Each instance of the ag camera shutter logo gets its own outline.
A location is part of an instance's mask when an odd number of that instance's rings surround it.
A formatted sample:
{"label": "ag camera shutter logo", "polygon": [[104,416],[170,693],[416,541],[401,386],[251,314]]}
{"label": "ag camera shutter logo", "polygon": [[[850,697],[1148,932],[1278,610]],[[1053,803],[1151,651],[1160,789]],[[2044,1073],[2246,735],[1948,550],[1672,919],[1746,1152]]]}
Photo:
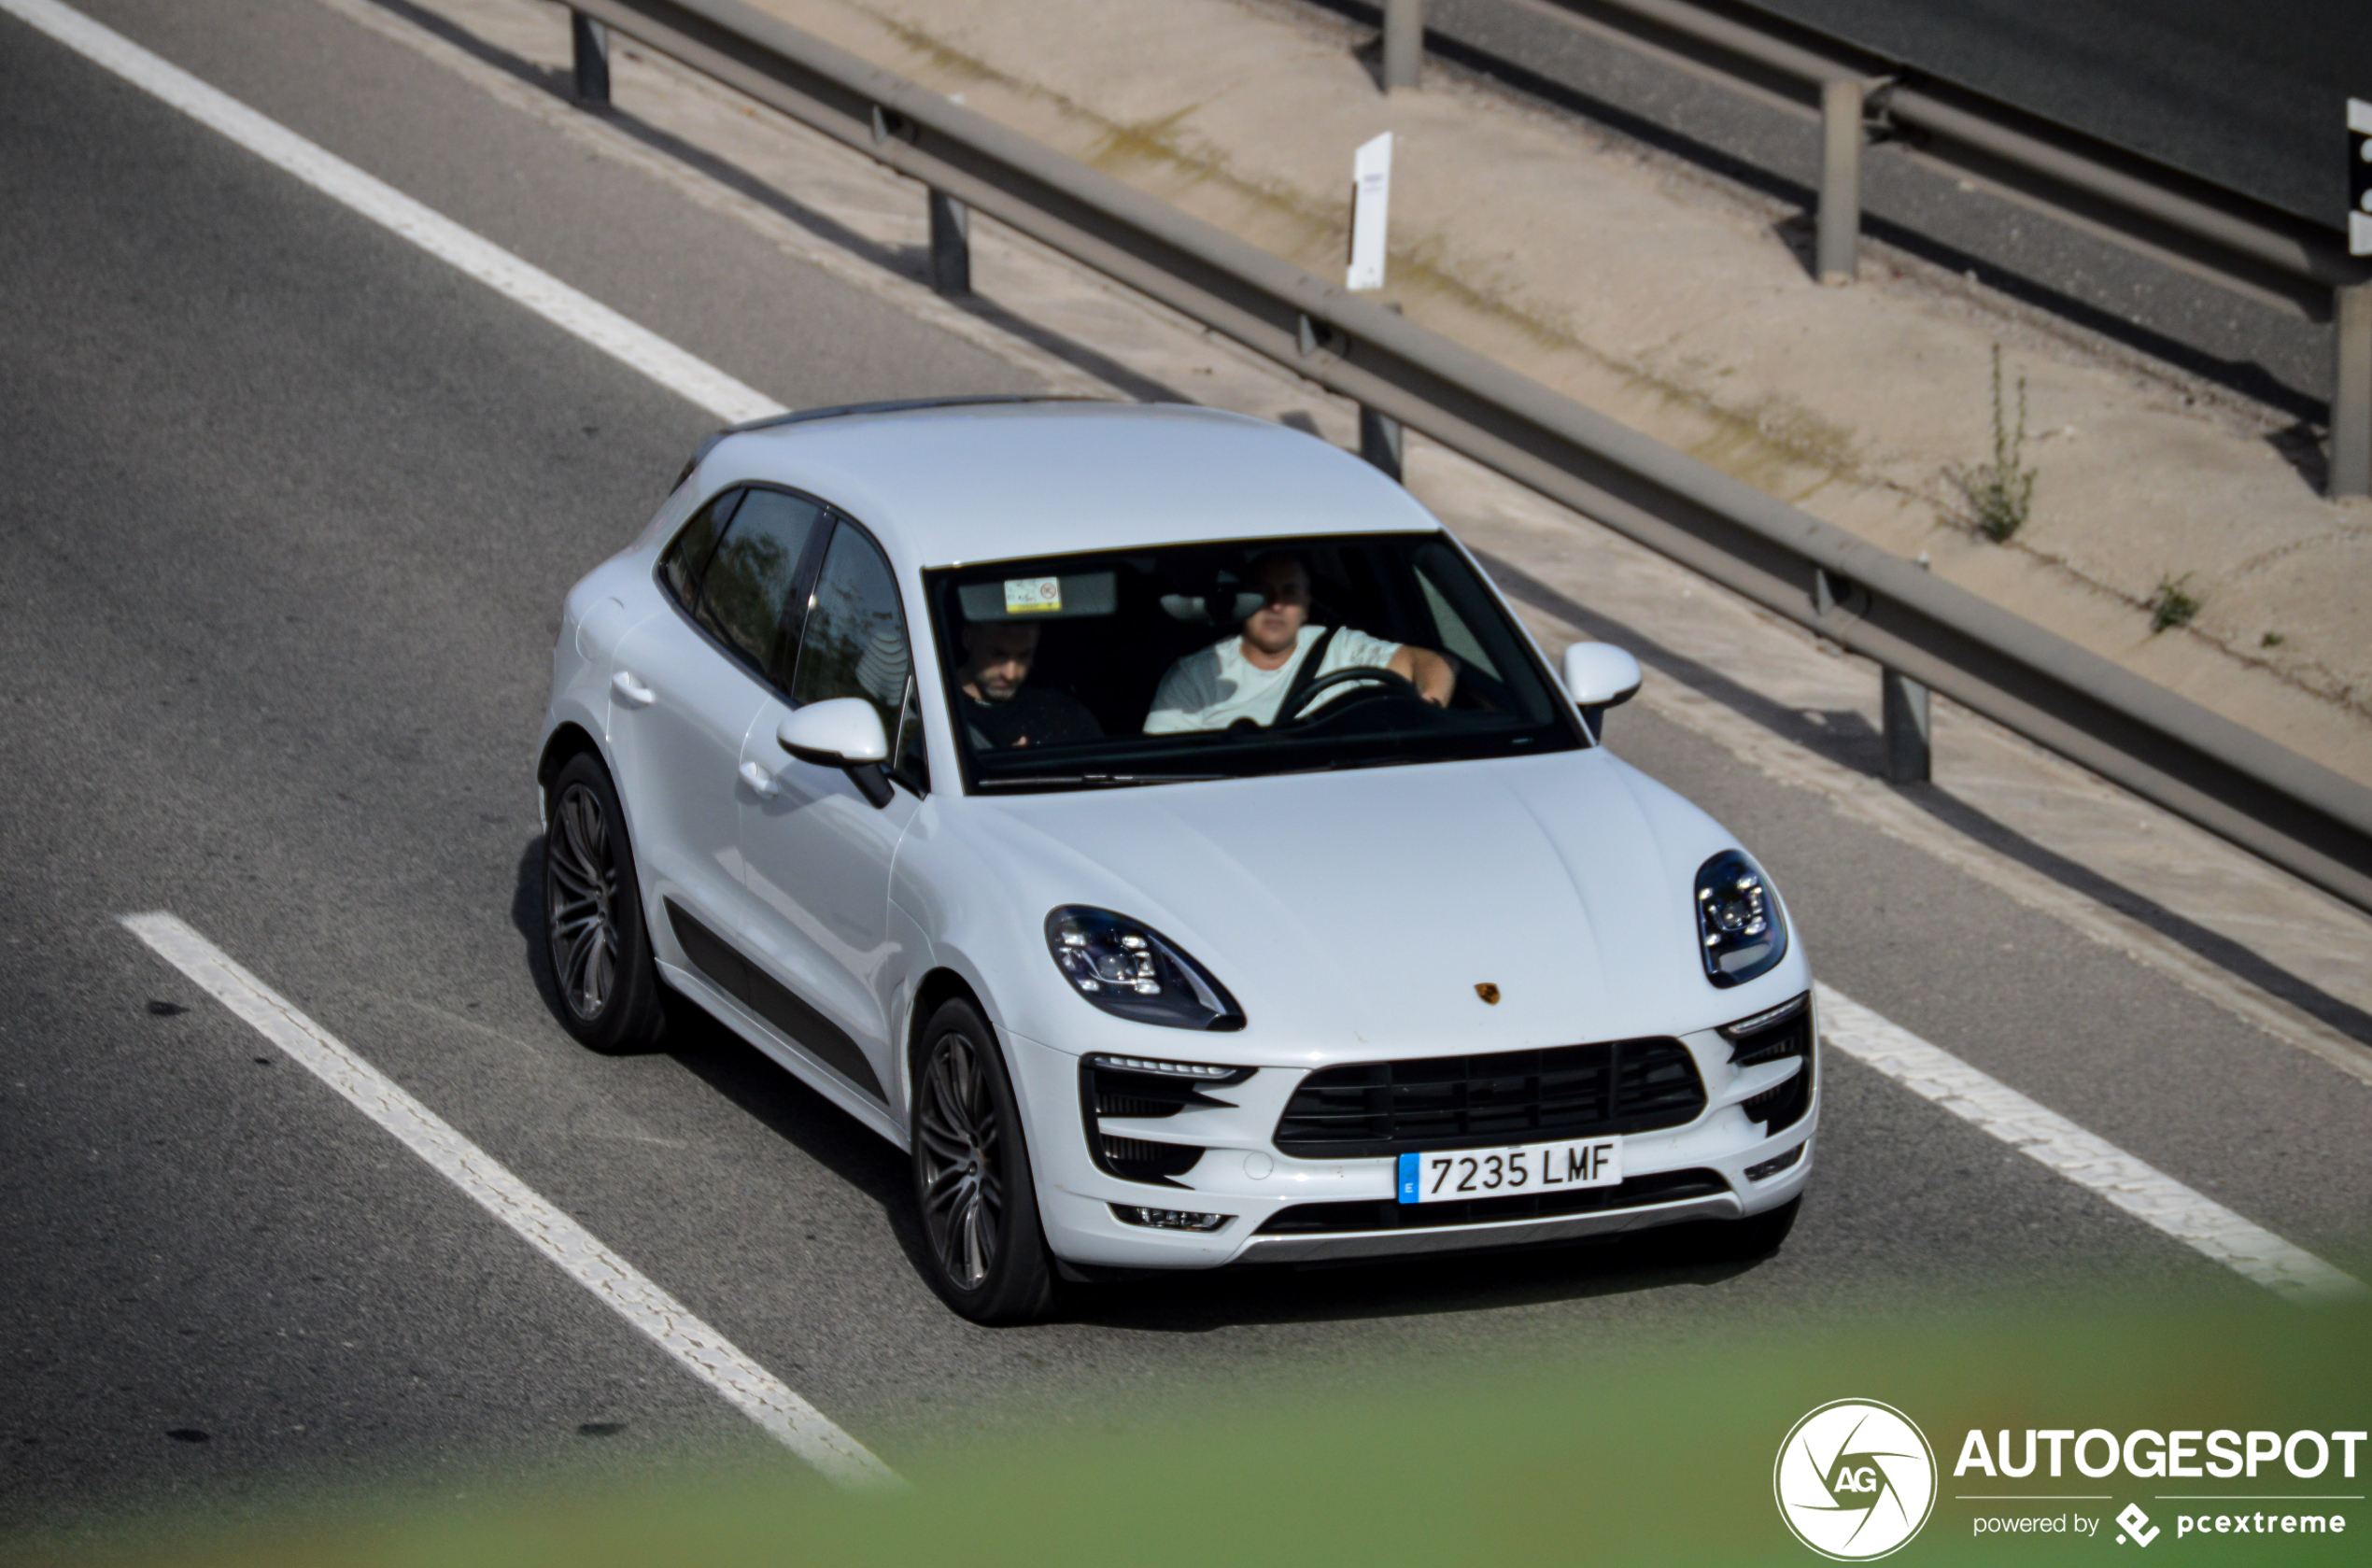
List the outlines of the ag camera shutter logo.
{"label": "ag camera shutter logo", "polygon": [[1783,1441],[1773,1472],[1774,1495],[1783,1519],[1802,1545],[1831,1560],[1856,1561],[1885,1557],[1913,1538],[1929,1517],[1936,1495],[1936,1466],[1931,1448],[1917,1426],[1899,1411],[1873,1401],[1842,1400],[1820,1406],[1800,1420]]}

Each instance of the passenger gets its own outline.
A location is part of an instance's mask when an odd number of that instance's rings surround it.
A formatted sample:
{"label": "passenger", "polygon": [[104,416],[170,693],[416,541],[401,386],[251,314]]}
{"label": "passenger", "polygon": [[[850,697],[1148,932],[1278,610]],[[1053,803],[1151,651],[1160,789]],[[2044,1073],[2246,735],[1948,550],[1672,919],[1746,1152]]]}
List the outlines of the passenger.
{"label": "passenger", "polygon": [[1102,728],[1090,711],[1074,698],[1050,688],[1026,686],[1039,640],[1039,626],[1025,621],[967,622],[960,632],[967,661],[957,671],[960,708],[973,745],[996,749],[1063,743],[1101,738]]}
{"label": "passenger", "polygon": [[[1323,637],[1326,644],[1311,681],[1345,669],[1386,669],[1410,682],[1424,701],[1445,707],[1455,690],[1456,669],[1443,654],[1412,645],[1392,643],[1345,627],[1328,631],[1307,624],[1311,602],[1310,574],[1305,559],[1292,552],[1271,551],[1255,558],[1248,571],[1249,587],[1262,596],[1262,605],[1244,620],[1240,634],[1177,660],[1162,679],[1144,727],[1148,734],[1223,728],[1242,721],[1272,726],[1311,647]],[[1320,696],[1321,708],[1343,688]]]}

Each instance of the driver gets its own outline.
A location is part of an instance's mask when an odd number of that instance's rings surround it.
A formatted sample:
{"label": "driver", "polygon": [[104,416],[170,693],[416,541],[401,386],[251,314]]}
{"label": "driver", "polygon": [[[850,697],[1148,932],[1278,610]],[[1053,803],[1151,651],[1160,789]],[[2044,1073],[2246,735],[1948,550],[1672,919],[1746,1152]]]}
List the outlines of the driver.
{"label": "driver", "polygon": [[[1307,624],[1312,596],[1307,562],[1290,551],[1269,551],[1254,558],[1248,571],[1249,586],[1262,596],[1262,606],[1244,620],[1240,634],[1177,660],[1162,678],[1144,728],[1149,734],[1224,728],[1239,721],[1271,725],[1310,648],[1326,630]],[[1332,633],[1312,680],[1345,669],[1385,669],[1410,682],[1423,699],[1438,707],[1447,704],[1455,686],[1455,669],[1442,654],[1411,645],[1391,643],[1346,627]],[[1320,696],[1320,707],[1336,694],[1331,692]]]}

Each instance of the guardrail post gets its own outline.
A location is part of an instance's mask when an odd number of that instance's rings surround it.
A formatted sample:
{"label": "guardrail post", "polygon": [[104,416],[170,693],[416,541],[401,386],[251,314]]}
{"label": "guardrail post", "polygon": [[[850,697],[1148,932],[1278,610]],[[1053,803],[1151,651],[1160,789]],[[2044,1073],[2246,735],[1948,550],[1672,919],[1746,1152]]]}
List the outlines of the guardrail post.
{"label": "guardrail post", "polygon": [[1862,82],[1844,78],[1822,83],[1823,158],[1816,219],[1815,275],[1823,284],[1849,283],[1857,274],[1860,200],[1860,160],[1864,94]]}
{"label": "guardrail post", "polygon": [[970,293],[970,278],[967,209],[960,203],[936,189],[928,191],[930,266],[930,283],[936,292],[945,297],[957,297]]}
{"label": "guardrail post", "polygon": [[607,29],[602,22],[572,9],[571,16],[575,94],[580,103],[607,104],[611,98]]}
{"label": "guardrail post", "polygon": [[1882,702],[1885,776],[1890,784],[1925,784],[1931,779],[1931,705],[1929,689],[1892,670],[1882,670]]}
{"label": "guardrail post", "polygon": [[1417,86],[1423,51],[1422,0],[1384,0],[1382,48],[1384,91]]}
{"label": "guardrail post", "polygon": [[2372,284],[2358,284],[2335,290],[2336,369],[2331,415],[2327,492],[2333,498],[2372,495]]}
{"label": "guardrail post", "polygon": [[1360,456],[1397,483],[1403,479],[1404,431],[1400,422],[1362,403],[1359,408]]}

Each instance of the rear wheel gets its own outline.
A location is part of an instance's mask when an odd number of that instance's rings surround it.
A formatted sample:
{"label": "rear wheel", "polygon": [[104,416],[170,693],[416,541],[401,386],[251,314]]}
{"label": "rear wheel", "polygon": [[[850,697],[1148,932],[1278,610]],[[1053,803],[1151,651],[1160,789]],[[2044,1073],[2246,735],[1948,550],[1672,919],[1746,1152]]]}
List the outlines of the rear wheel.
{"label": "rear wheel", "polygon": [[614,786],[598,757],[585,752],[563,765],[550,785],[544,854],[544,931],[561,1022],[581,1043],[604,1053],[625,1053],[655,1048],[664,1034],[666,1016],[622,812]]}
{"label": "rear wheel", "polygon": [[1024,1322],[1041,1317],[1052,1301],[1052,1271],[1043,1236],[1018,1107],[1008,1072],[987,1024],[968,1003],[954,999],[940,1006],[927,1024],[917,1066],[912,1137],[912,1176],[925,1238],[925,1273],[935,1290],[955,1311],[975,1321],[992,1324]]}

